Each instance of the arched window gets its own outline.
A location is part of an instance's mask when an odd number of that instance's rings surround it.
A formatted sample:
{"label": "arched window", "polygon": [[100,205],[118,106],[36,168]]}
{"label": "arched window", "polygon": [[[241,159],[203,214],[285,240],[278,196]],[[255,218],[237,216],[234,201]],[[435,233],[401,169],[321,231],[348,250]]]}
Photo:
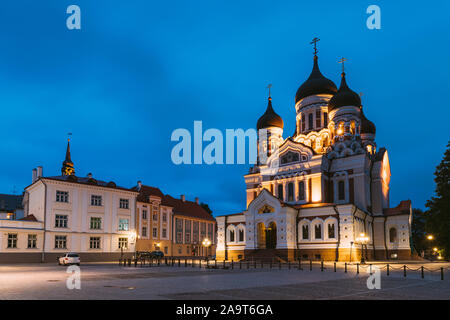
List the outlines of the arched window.
{"label": "arched window", "polygon": [[321,224],[316,224],[315,227],[315,239],[322,239],[322,228]]}
{"label": "arched window", "polygon": [[230,230],[229,233],[229,242],[234,242],[235,240],[235,234],[234,230]]}
{"label": "arched window", "polygon": [[308,130],[312,130],[313,128],[313,113],[309,113],[308,118]]}
{"label": "arched window", "polygon": [[345,200],[345,182],[342,180],[341,179],[338,183],[338,200]]}
{"label": "arched window", "polygon": [[244,240],[244,231],[243,229],[239,229],[239,242],[243,242]]}
{"label": "arched window", "polygon": [[283,185],[281,184],[279,185],[278,186],[278,199],[283,200]]}
{"label": "arched window", "polygon": [[308,240],[309,238],[309,226],[307,225],[303,225],[302,228],[302,239],[304,240]]}
{"label": "arched window", "polygon": [[389,233],[389,238],[391,243],[395,243],[397,240],[397,232],[396,228],[390,228]]}
{"label": "arched window", "polygon": [[293,201],[294,199],[294,187],[293,183],[289,183],[288,186],[288,201]]}
{"label": "arched window", "polygon": [[328,223],[328,238],[333,239],[335,238],[335,225],[334,223],[330,223],[329,225]]}
{"label": "arched window", "polygon": [[299,191],[297,192],[299,192],[298,197],[300,201],[301,201],[305,200],[306,196],[305,198],[305,185],[304,181],[300,181],[298,187],[299,187]]}

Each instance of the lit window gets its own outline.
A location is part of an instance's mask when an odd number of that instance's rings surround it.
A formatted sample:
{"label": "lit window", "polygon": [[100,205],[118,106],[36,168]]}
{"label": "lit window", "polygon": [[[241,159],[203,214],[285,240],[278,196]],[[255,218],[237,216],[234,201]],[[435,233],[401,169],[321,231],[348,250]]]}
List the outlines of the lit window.
{"label": "lit window", "polygon": [[128,231],[129,229],[129,220],[127,219],[119,219],[119,225],[118,227],[119,231]]}
{"label": "lit window", "polygon": [[119,238],[118,241],[118,248],[121,249],[127,249],[128,247],[128,238]]}

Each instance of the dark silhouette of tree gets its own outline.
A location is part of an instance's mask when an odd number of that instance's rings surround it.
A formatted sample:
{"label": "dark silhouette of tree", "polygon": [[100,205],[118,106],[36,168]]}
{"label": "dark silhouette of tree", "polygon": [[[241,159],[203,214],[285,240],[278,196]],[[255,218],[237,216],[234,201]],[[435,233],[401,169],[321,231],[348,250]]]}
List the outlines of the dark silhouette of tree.
{"label": "dark silhouette of tree", "polygon": [[209,208],[208,204],[204,203],[200,203],[200,206],[204,208],[211,216],[212,214],[212,210]]}
{"label": "dark silhouette of tree", "polygon": [[412,243],[414,248],[416,252],[420,255],[421,251],[425,251],[427,249],[426,234],[425,230],[426,218],[425,213],[420,209],[414,208],[412,211],[412,223],[411,227],[412,235]]}
{"label": "dark silhouette of tree", "polygon": [[426,214],[426,231],[434,235],[435,239],[435,243],[446,260],[450,258],[450,141],[447,146],[447,149],[441,162],[437,167],[435,173],[435,178],[434,180],[436,184],[435,196],[428,200],[426,204],[427,209]]}

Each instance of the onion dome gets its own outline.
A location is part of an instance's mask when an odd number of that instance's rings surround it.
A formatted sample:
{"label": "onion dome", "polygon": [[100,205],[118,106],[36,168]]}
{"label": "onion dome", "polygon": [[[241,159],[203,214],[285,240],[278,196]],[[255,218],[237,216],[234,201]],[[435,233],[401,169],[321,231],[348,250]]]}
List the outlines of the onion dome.
{"label": "onion dome", "polygon": [[361,99],[359,95],[355,92],[350,89],[346,83],[345,72],[342,72],[341,77],[342,77],[340,87],[338,91],[329,101],[328,106],[329,111],[344,106],[352,106],[361,107]]}
{"label": "onion dome", "polygon": [[366,118],[361,107],[361,126],[360,133],[363,134],[375,134],[376,132],[376,128],[373,122],[372,122]]}
{"label": "onion dome", "polygon": [[270,127],[278,127],[282,129],[283,129],[284,124],[282,118],[277,114],[275,112],[272,107],[272,99],[269,95],[268,102],[268,104],[267,108],[265,112],[259,119],[257,123],[257,130]]}
{"label": "onion dome", "polygon": [[314,62],[313,69],[309,77],[299,88],[296,93],[295,99],[295,103],[308,96],[319,94],[329,94],[333,95],[337,92],[337,88],[333,81],[330,80],[323,76],[319,69],[318,62],[318,58],[316,54],[314,57]]}

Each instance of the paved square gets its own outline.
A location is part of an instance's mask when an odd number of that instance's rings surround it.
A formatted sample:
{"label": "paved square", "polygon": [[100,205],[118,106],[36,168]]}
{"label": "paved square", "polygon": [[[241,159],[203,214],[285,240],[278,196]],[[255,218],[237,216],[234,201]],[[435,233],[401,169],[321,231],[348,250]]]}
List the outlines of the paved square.
{"label": "paved square", "polygon": [[[67,290],[66,282],[70,274],[66,273],[67,267],[62,267],[51,264],[38,264],[34,265],[0,265],[0,299],[172,299],[177,300],[208,299],[217,300],[228,299],[233,300],[254,299],[258,300],[299,299],[450,299],[450,271],[445,274],[445,280],[440,280],[440,272],[425,272],[425,279],[421,279],[420,265],[408,266],[408,273],[405,279],[401,266],[391,266],[390,276],[386,276],[386,270],[382,271],[380,290],[368,290],[366,283],[368,277],[367,266],[361,267],[358,275],[355,265],[348,266],[348,273],[344,272],[343,265],[339,264],[335,273],[332,264],[326,264],[324,271],[320,271],[320,265],[314,264],[312,272],[306,264],[301,271],[292,266],[290,271],[285,265],[281,271],[276,265],[272,270],[267,266],[262,270],[260,266],[240,269],[236,266],[232,269],[208,269],[181,265],[152,267],[121,267],[115,264],[86,264],[81,266],[81,289]],[[426,270],[439,270],[441,265],[431,263]]]}

